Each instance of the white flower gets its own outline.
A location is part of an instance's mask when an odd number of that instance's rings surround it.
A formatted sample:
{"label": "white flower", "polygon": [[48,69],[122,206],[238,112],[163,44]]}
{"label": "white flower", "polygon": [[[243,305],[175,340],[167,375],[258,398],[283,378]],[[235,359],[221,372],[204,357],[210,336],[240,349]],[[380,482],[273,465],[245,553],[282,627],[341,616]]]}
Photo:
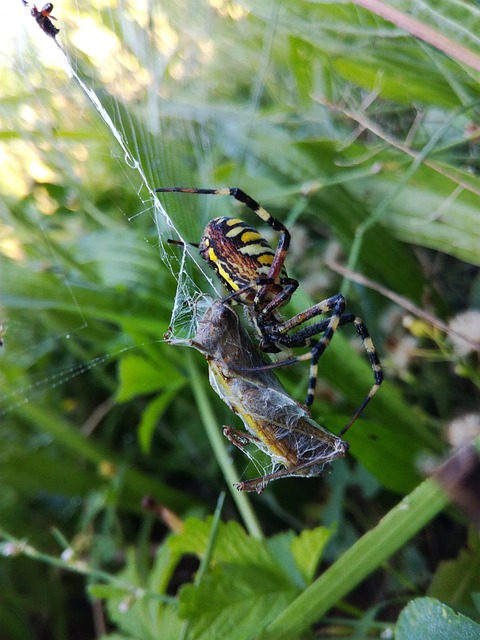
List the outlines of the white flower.
{"label": "white flower", "polygon": [[[472,352],[479,350],[480,346],[480,311],[470,310],[459,314],[450,320],[449,327],[453,333],[448,336],[457,355],[461,357],[465,356]],[[462,338],[463,335],[466,339]]]}
{"label": "white flower", "polygon": [[478,435],[480,434],[480,414],[476,413],[472,413],[468,414],[465,414],[451,421],[448,427],[448,440],[453,447],[457,448],[470,442]]}

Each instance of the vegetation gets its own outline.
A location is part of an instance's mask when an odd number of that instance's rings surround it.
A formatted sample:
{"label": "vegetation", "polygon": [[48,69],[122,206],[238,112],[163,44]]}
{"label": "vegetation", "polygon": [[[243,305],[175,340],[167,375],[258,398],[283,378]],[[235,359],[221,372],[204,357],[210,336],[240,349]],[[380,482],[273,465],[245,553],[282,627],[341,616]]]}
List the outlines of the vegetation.
{"label": "vegetation", "polygon": [[[478,434],[480,311],[479,47],[477,3],[466,0],[386,3],[366,0],[351,3],[187,1],[140,5],[78,1],[54,6],[60,32],[55,40],[44,33],[19,1],[2,57],[0,213],[0,438],[0,623],[2,640],[101,638],[112,640],[335,638],[438,638],[447,624],[449,638],[479,638],[480,548],[478,531],[463,511],[450,504],[436,477],[425,479],[453,448]],[[271,484],[260,497],[241,494],[232,487],[235,479],[255,476],[256,468],[222,438],[221,425],[239,425],[209,386],[205,360],[193,350],[168,344],[163,335],[185,336],[193,319],[192,302],[199,292],[217,295],[194,248],[182,263],[182,248],[165,242],[178,232],[187,241],[198,242],[205,222],[221,211],[233,212],[261,229],[253,215],[226,198],[170,194],[161,200],[175,226],[171,228],[153,192],[156,186],[240,186],[292,229],[293,239],[287,269],[301,284],[284,313],[291,315],[340,290],[346,295],[349,309],[364,318],[382,358],[387,381],[349,433],[350,454],[321,479],[286,479]],[[353,329],[344,327],[322,358],[313,418],[338,434],[371,385],[372,372]],[[289,393],[301,403],[308,385],[308,365],[301,363],[277,372]],[[456,497],[466,494],[456,473]]]}

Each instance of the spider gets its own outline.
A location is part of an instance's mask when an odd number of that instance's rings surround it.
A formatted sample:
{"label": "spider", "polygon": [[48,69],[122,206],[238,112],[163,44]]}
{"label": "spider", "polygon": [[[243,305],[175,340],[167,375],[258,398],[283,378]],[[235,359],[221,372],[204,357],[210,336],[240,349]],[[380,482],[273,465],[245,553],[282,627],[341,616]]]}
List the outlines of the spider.
{"label": "spider", "polygon": [[60,30],[53,25],[50,19],[57,20],[51,13],[53,9],[53,3],[48,3],[43,6],[41,10],[38,10],[34,4],[31,10],[31,14],[35,19],[37,23],[40,27],[45,33],[53,38],[58,34]]}
{"label": "spider", "polygon": [[[263,365],[264,370],[310,360],[309,385],[305,405],[309,406],[313,403],[318,371],[318,362],[339,326],[353,323],[362,341],[374,375],[374,383],[348,425],[355,421],[383,382],[383,374],[377,353],[366,326],[360,318],[351,313],[345,313],[345,300],[342,294],[337,294],[321,301],[289,319],[282,318],[279,308],[288,302],[299,285],[298,281],[288,277],[284,264],[290,244],[291,237],[287,228],[256,201],[239,188],[214,189],[172,187],[155,189],[159,192],[172,192],[213,195],[228,195],[245,205],[274,230],[280,234],[275,251],[257,231],[239,219],[221,216],[211,220],[205,228],[200,242],[197,246],[201,255],[216,273],[224,285],[231,293],[224,298],[223,302],[235,301],[244,305],[253,324],[258,332],[260,349],[265,352],[276,353],[284,349],[309,346],[309,352],[279,362]],[[308,321],[331,311],[331,318],[301,327]],[[322,333],[318,340],[312,337]]]}

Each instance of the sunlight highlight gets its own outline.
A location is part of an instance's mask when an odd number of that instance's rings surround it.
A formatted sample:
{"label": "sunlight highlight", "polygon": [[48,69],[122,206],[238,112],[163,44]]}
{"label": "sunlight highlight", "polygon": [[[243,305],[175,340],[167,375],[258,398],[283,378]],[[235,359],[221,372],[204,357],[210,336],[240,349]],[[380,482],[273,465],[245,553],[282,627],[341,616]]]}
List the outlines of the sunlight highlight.
{"label": "sunlight highlight", "polygon": [[70,34],[70,39],[76,47],[94,60],[103,62],[108,58],[112,58],[114,54],[118,52],[120,48],[120,44],[118,38],[110,32],[102,28],[90,17],[77,17],[76,20],[77,31]]}

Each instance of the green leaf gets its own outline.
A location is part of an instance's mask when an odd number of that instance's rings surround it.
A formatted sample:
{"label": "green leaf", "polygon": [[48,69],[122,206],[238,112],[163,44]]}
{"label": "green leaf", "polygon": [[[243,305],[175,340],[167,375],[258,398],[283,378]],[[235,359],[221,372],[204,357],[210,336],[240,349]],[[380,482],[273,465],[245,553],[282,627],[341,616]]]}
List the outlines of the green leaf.
{"label": "green leaf", "polygon": [[411,433],[407,438],[405,433],[401,428],[393,429],[388,425],[368,420],[359,420],[345,436],[351,446],[349,453],[362,463],[369,472],[387,489],[402,494],[408,493],[418,484],[420,477],[416,466],[418,454],[424,449],[425,444]]}
{"label": "green leaf", "polygon": [[278,615],[299,591],[282,571],[266,567],[260,564],[226,564],[214,568],[202,581],[199,586],[188,585],[181,589],[179,615],[189,620],[192,638],[229,638],[229,640],[243,640],[250,637],[255,637],[262,628]]}
{"label": "green leaf", "polygon": [[429,596],[448,602],[454,605],[465,607],[472,607],[472,601],[471,596],[472,592],[480,592],[480,549],[477,544],[477,548],[467,549],[462,549],[456,559],[441,562],[436,571],[428,591]]}
{"label": "green leaf", "polygon": [[120,385],[117,392],[117,401],[121,402],[125,402],[137,396],[155,392],[165,387],[171,388],[174,385],[179,384],[182,379],[177,370],[169,364],[167,360],[162,360],[161,364],[156,365],[142,356],[134,355],[127,355],[120,360],[119,369],[119,375]]}
{"label": "green leaf", "polygon": [[[56,415],[52,407],[48,410],[30,402],[21,405],[18,410],[18,414],[26,421],[50,436],[55,438],[58,443],[75,453],[75,457],[82,456],[92,463],[100,465],[104,462],[115,465],[119,468],[123,461],[119,455],[100,443],[95,443],[81,435],[66,419],[64,415]],[[173,489],[165,484],[155,480],[147,474],[129,464],[125,466],[123,479],[125,486],[121,496],[123,505],[137,510],[143,496],[154,494],[165,506],[173,508],[173,505],[180,510],[186,506],[193,503],[181,492]],[[56,484],[57,489],[62,487],[63,480]],[[70,473],[66,472],[67,477],[71,477],[71,466]]]}
{"label": "green leaf", "polygon": [[140,571],[138,559],[134,550],[129,550],[125,567],[116,577],[132,587],[129,594],[123,593],[115,588],[109,593],[107,586],[104,591],[104,595],[110,619],[115,622],[120,630],[133,640],[155,640],[159,637],[166,640],[178,640],[184,624],[178,617],[176,605],[161,602],[158,596],[164,594],[178,561],[178,557],[173,554],[165,543],[159,549],[155,558],[154,564],[146,576]]}
{"label": "green leaf", "polygon": [[105,484],[105,480],[88,468],[84,468],[78,462],[77,456],[71,452],[60,455],[55,458],[44,450],[30,450],[25,447],[21,448],[5,443],[0,458],[0,482],[4,487],[8,486],[13,487],[22,494],[33,495],[40,491],[49,492],[55,495],[61,488],[61,494],[65,496],[84,496]]}
{"label": "green leaf", "polygon": [[138,429],[138,438],[143,451],[147,454],[150,452],[151,441],[159,420],[172,401],[177,395],[179,390],[183,385],[181,382],[172,389],[161,393],[149,403],[142,413]]}
{"label": "green leaf", "polygon": [[351,547],[330,567],[294,600],[267,628],[260,637],[264,640],[284,640],[297,638],[348,593],[360,584],[362,580],[376,569],[408,540],[445,506],[447,498],[433,480],[427,480],[389,512],[378,524],[375,528],[368,532]]}
{"label": "green leaf", "polygon": [[[347,79],[371,91],[375,88],[381,66],[382,71],[385,75],[382,90],[383,96],[404,104],[408,104],[415,100],[448,106],[455,102],[455,93],[442,83],[442,75],[431,73],[432,66],[421,56],[416,56],[407,42],[403,47],[400,43],[395,51],[382,47],[378,55],[374,55],[371,50],[356,58],[338,57],[335,61],[335,69]],[[426,81],[422,84],[418,82],[419,74]],[[399,63],[398,55],[404,54],[401,66]]]}
{"label": "green leaf", "polygon": [[292,551],[292,544],[295,539],[295,535],[292,531],[288,531],[276,535],[264,541],[269,551],[283,571],[298,588],[305,588],[306,582],[301,570],[297,563]]}
{"label": "green leaf", "polygon": [[314,576],[326,545],[333,532],[323,527],[319,527],[311,530],[304,530],[291,541],[291,549],[297,565],[301,570],[307,585],[311,582]]}
{"label": "green leaf", "polygon": [[[388,226],[392,233],[400,240],[438,250],[474,264],[480,264],[478,248],[480,241],[480,229],[478,223],[478,197],[474,191],[478,191],[478,179],[474,179],[467,170],[453,170],[444,162],[438,162],[435,170],[430,167],[422,166],[417,169],[414,176],[402,191],[401,196],[394,199],[388,207],[388,214],[381,219],[381,224]],[[397,181],[397,176],[387,174],[375,176],[375,190],[377,202],[392,193]],[[368,197],[373,183],[372,178],[367,178],[361,183],[353,183],[350,188],[362,200]],[[465,184],[471,183],[474,193],[467,189],[457,193],[458,182]],[[391,152],[385,155],[385,161],[393,161]],[[446,175],[440,174],[441,169]]]}
{"label": "green leaf", "polygon": [[[180,594],[180,615],[188,620],[192,637],[224,637],[241,639],[252,636],[277,616],[305,585],[305,576],[314,572],[328,535],[324,529],[318,529],[303,534],[297,538],[291,533],[281,534],[264,542],[251,537],[235,522],[219,523],[216,542],[212,555],[211,568],[206,572],[198,585],[185,585]],[[202,558],[207,547],[210,534],[211,520],[204,522],[191,518],[186,521],[184,531],[170,539],[169,546],[177,554],[197,553]],[[312,554],[308,558],[304,554]]]}
{"label": "green leaf", "polygon": [[108,584],[92,584],[88,586],[88,593],[94,598],[108,599],[117,598],[125,598],[129,593],[128,588],[123,588]]}
{"label": "green leaf", "polygon": [[430,598],[418,598],[407,605],[400,615],[396,628],[395,640],[478,640],[480,636],[480,626],[469,618],[457,613],[452,609],[436,599]]}
{"label": "green leaf", "polygon": [[[237,522],[230,521],[226,523],[220,523],[213,555],[213,562],[248,564],[259,564],[274,570],[277,565],[276,559],[271,555],[263,541],[247,535],[245,531]],[[180,554],[195,554],[202,558],[206,550],[209,542],[212,523],[212,518],[202,521],[196,518],[188,518],[185,522],[183,532],[172,537],[168,543],[171,549]]]}

